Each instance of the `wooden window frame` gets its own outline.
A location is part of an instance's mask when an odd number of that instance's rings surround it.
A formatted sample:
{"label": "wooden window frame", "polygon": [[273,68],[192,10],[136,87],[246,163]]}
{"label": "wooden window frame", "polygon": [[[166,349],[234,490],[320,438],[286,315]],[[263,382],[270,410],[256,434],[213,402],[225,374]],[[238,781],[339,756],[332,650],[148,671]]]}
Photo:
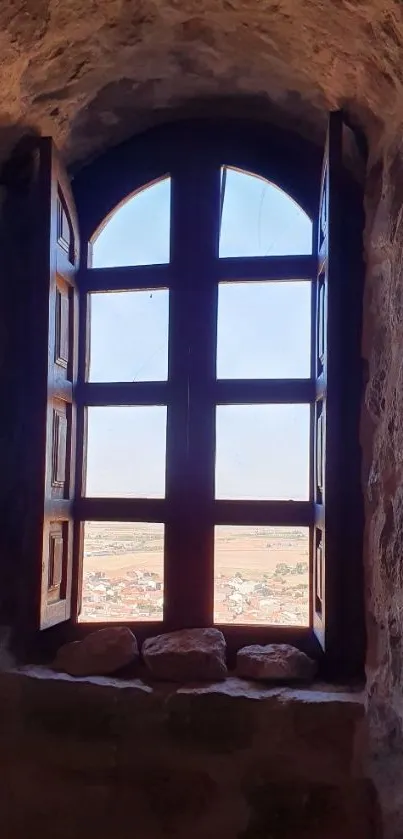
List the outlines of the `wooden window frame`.
{"label": "wooden window frame", "polygon": [[[209,625],[212,618],[213,572],[212,524],[310,525],[311,531],[311,572],[314,576],[311,628],[240,626],[224,626],[231,663],[241,643],[292,642],[320,660],[321,676],[342,679],[363,675],[365,645],[362,558],[363,508],[360,478],[359,422],[362,388],[360,343],[363,284],[362,242],[363,212],[362,189],[345,164],[343,117],[331,114],[323,169],[322,150],[292,133],[250,121],[196,120],[156,128],[110,151],[74,175],[72,187],[50,138],[30,138],[18,148],[2,178],[8,190],[3,213],[7,275],[4,304],[11,317],[6,349],[15,362],[9,384],[12,431],[5,460],[13,477],[4,494],[5,517],[2,538],[10,560],[0,563],[0,573],[7,586],[5,620],[16,628],[17,647],[26,659],[35,648],[41,656],[65,640],[77,638],[102,624],[79,624],[83,520],[170,521],[165,564],[166,613],[164,623],[130,623],[140,641],[148,635],[182,626]],[[326,382],[316,365],[308,381],[216,381],[213,367],[218,281],[223,280],[270,280],[307,278],[316,285],[323,275],[326,286]],[[213,502],[214,407],[217,402],[309,402],[316,405],[326,396],[326,410],[323,415],[324,493],[317,495],[316,466],[311,458],[311,496],[309,502]],[[166,500],[82,498],[84,409],[87,404],[168,404],[168,428],[176,411],[176,435],[168,434],[168,476]],[[96,291],[170,287],[170,378],[167,382],[98,384],[85,382],[88,293]],[[276,184],[303,208],[319,230],[319,203],[326,208],[326,244],[314,242],[317,256],[217,259],[202,211],[210,206],[210,231],[219,217],[218,174],[221,164],[257,174]],[[169,265],[88,270],[88,242],[107,217],[127,196],[169,173],[172,179],[172,257]],[[196,386],[190,423],[190,456],[184,464],[181,440],[189,368]],[[178,318],[194,331],[194,354],[184,362],[177,330]],[[59,332],[67,311],[57,296],[61,279],[71,291],[69,338]],[[189,472],[198,479],[199,495],[189,510],[182,509]],[[192,269],[201,289],[196,307],[186,283]],[[60,399],[67,404],[66,420],[52,425]],[[198,423],[199,404],[210,405],[207,423]],[[180,583],[182,574],[191,570],[193,593]],[[312,358],[317,357],[317,332],[312,329]],[[27,377],[25,345],[30,348],[30,369]],[[192,527],[205,535],[195,544]],[[314,293],[312,312],[316,319],[318,294]],[[203,448],[211,454],[210,460],[197,455]],[[77,275],[79,239],[81,243],[81,266]],[[311,446],[316,448],[314,426],[312,422]],[[201,351],[207,341],[211,353]],[[187,251],[177,246],[187,240]],[[56,339],[61,352],[53,352]]]}
{"label": "wooden window frame", "polygon": [[[293,643],[321,661],[321,672],[332,676],[358,674],[363,650],[360,611],[344,597],[344,613],[337,611],[343,585],[341,573],[359,577],[357,560],[344,562],[327,574],[326,602],[329,606],[327,640],[315,624],[316,554],[314,550],[315,527],[322,522],[314,482],[315,460],[311,455],[310,496],[307,502],[214,500],[214,417],[216,404],[310,403],[311,407],[311,448],[315,446],[314,417],[318,394],[316,375],[317,297],[317,213],[312,211],[318,192],[319,168],[311,165],[311,180],[301,183],[286,143],[284,154],[276,143],[275,154],[250,152],[250,135],[230,144],[227,130],[211,124],[200,134],[200,126],[187,124],[169,129],[166,143],[161,128],[147,137],[146,149],[134,141],[126,146],[120,161],[109,154],[109,175],[103,192],[101,170],[106,171],[107,159],[77,178],[76,200],[84,238],[90,240],[103,219],[125,196],[168,174],[171,178],[171,260],[167,265],[96,269],[87,267],[87,254],[83,254],[79,282],[81,300],[80,359],[77,389],[79,454],[76,518],[80,522],[76,566],[82,546],[82,523],[87,520],[163,522],[166,526],[164,558],[164,621],[125,621],[141,640],[152,634],[189,626],[213,625],[214,524],[308,526],[310,530],[310,627],[216,625],[225,633],[231,661],[238,647],[247,643]],[[312,368],[309,380],[215,380],[215,362],[218,283],[224,281],[267,281],[308,280],[312,285]],[[82,493],[85,441],[85,407],[91,405],[167,405],[167,483],[165,500],[85,498]],[[168,288],[170,292],[169,345],[169,376],[167,382],[107,384],[86,382],[88,314],[87,302],[91,292]],[[220,258],[214,237],[219,227],[220,199],[219,166],[228,165],[268,178],[294,198],[314,221],[313,256]],[[178,342],[179,321],[192,333],[193,354],[190,358]],[[349,293],[353,316],[346,332],[351,335],[359,322],[359,292]],[[197,384],[192,395],[189,428],[184,426],[189,381]],[[331,554],[349,554],[344,541],[337,542],[332,534]],[[333,323],[334,356],[342,358],[341,342]],[[77,636],[102,624],[78,623]],[[349,525],[355,547],[359,542],[359,514],[356,527]],[[182,441],[188,433],[190,452],[185,463]],[[347,635],[352,624],[360,637],[354,645]],[[128,191],[129,160],[133,171],[133,159],[138,163]],[[335,306],[342,292],[340,287],[332,293]],[[199,491],[188,494],[189,480]],[[355,475],[358,461],[356,456],[350,466]],[[334,451],[339,452],[340,438],[334,442]],[[90,191],[98,209],[94,215]],[[354,265],[361,267],[354,251]],[[180,152],[185,143],[186,160]],[[191,292],[198,287],[197,301]],[[161,157],[161,147],[169,151]]]}
{"label": "wooden window frame", "polygon": [[[224,259],[218,256],[218,239],[220,200],[220,168],[214,160],[201,162],[199,153],[194,161],[171,168],[171,261],[157,269],[157,278],[153,278],[153,266],[120,269],[82,268],[79,279],[82,317],[81,354],[77,392],[79,423],[79,455],[82,466],[77,492],[76,515],[79,521],[138,521],[161,522],[165,527],[164,573],[164,620],[158,623],[160,630],[213,625],[214,526],[219,524],[314,526],[313,499],[304,501],[260,501],[214,500],[215,407],[219,404],[315,404],[314,379],[218,380],[215,373],[218,282],[263,280],[269,282],[304,280],[313,285],[316,275],[316,260],[312,255],[304,256]],[[83,496],[82,487],[85,480],[85,410],[94,405],[113,406],[167,405],[167,443],[166,494],[164,499],[91,498]],[[165,382],[95,383],[87,382],[89,309],[90,292],[146,290],[166,287],[170,293],[169,330],[169,376]],[[250,626],[216,625],[225,632],[227,638],[268,641],[274,634],[303,643],[306,630],[261,625]],[[135,621],[129,623],[140,637],[149,636],[152,621]]]}

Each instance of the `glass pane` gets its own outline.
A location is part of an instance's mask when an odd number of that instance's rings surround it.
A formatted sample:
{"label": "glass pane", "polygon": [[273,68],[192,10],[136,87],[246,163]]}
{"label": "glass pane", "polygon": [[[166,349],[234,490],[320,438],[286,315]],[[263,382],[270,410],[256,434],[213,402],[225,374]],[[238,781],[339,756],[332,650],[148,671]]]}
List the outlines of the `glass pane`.
{"label": "glass pane", "polygon": [[134,407],[88,407],[87,480],[86,495],[90,497],[127,497],[150,498],[164,497],[165,491],[166,408],[162,406]]}
{"label": "glass pane", "polygon": [[170,258],[170,194],[171,182],[170,178],[164,178],[131,196],[113,212],[93,242],[92,263],[93,268],[133,266],[168,263]]}
{"label": "glass pane", "polygon": [[268,405],[232,405],[218,406],[216,413],[216,497],[229,499],[280,500],[307,500],[309,496],[309,449],[310,405],[282,405],[272,404]]}
{"label": "glass pane", "polygon": [[158,381],[166,380],[168,371],[168,318],[169,290],[145,291],[91,294],[90,347],[90,361],[89,382],[101,382]]}
{"label": "glass pane", "polygon": [[163,572],[164,550],[164,525],[159,523],[107,522],[86,522],[84,533],[83,583],[82,609],[79,621],[114,621],[163,620]]}
{"label": "glass pane", "polygon": [[307,528],[232,526],[216,526],[215,534],[214,622],[228,624],[264,624],[305,626],[309,625],[309,532]]}
{"label": "glass pane", "polygon": [[312,253],[312,223],[304,211],[284,192],[273,184],[255,175],[234,169],[225,167],[226,172],[222,171],[222,191],[224,195],[220,236],[219,257],[236,257],[305,254]]}
{"label": "glass pane", "polygon": [[311,313],[311,283],[298,281],[287,283],[259,282],[221,283],[219,287],[218,312],[217,378],[306,378],[310,377]]}

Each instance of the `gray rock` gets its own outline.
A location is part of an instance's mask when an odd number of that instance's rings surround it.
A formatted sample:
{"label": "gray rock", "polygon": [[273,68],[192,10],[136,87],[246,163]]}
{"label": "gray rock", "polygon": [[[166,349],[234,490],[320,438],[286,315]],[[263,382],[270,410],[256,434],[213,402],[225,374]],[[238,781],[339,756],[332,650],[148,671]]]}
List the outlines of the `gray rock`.
{"label": "gray rock", "polygon": [[142,648],[143,659],[152,676],[157,679],[177,682],[196,681],[208,681],[224,679],[227,673],[225,657],[226,651],[226,643],[222,632],[212,627],[202,629],[186,629],[157,636],[146,640]]}
{"label": "gray rock", "polygon": [[122,626],[112,626],[107,628],[98,630],[86,636],[83,640],[66,644],[59,649],[54,663],[53,668],[67,673],[74,676],[108,675],[131,663],[135,662],[139,657],[137,640],[129,628]]}
{"label": "gray rock", "polygon": [[237,652],[237,676],[248,679],[265,680],[285,682],[302,681],[308,681],[314,678],[317,668],[316,662],[311,659],[304,653],[293,646],[286,644],[271,644],[267,645],[253,645],[244,647]]}

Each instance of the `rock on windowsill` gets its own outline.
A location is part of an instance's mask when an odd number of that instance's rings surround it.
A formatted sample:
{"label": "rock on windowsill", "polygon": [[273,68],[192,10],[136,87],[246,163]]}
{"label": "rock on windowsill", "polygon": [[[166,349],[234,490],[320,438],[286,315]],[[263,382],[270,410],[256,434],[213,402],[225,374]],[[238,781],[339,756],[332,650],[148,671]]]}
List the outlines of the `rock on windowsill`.
{"label": "rock on windowsill", "polygon": [[139,654],[137,640],[129,628],[125,626],[112,626],[94,631],[81,640],[68,643],[59,648],[53,665],[54,669],[76,677],[106,675],[112,674],[128,665],[138,662]]}
{"label": "rock on windowsill", "polygon": [[242,678],[255,680],[286,683],[311,682],[316,674],[317,670],[317,663],[296,647],[288,644],[274,644],[262,645],[254,644],[240,649],[237,654],[237,675]]}
{"label": "rock on windowsill", "polygon": [[142,656],[152,678],[159,680],[177,682],[202,681],[210,681],[223,679],[227,676],[226,655],[226,642],[222,632],[214,628],[194,628],[161,634],[147,639],[142,646]]}

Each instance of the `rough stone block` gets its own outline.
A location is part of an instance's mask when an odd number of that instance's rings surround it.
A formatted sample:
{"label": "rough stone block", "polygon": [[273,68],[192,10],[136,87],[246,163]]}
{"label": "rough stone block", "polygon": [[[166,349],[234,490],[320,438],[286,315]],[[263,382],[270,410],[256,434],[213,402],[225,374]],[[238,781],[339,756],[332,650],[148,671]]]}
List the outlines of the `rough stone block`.
{"label": "rough stone block", "polygon": [[309,681],[316,675],[317,664],[304,653],[293,646],[286,644],[270,644],[268,645],[253,645],[244,647],[237,653],[237,675],[243,678],[250,679],[284,682]]}
{"label": "rough stone block", "polygon": [[226,651],[226,643],[223,635],[220,631],[213,628],[205,629],[187,629],[160,635],[145,641],[142,650],[144,661],[153,677],[163,680],[179,682],[196,681],[211,681],[224,679],[227,673],[225,657]]}
{"label": "rough stone block", "polygon": [[309,779],[299,783],[287,783],[265,782],[262,778],[260,783],[247,781],[244,793],[250,808],[249,822],[245,830],[240,833],[240,839],[259,839],[264,836],[273,839],[350,839],[374,839],[371,799],[373,795],[372,785],[365,780],[336,786],[310,783]]}
{"label": "rough stone block", "polygon": [[128,628],[123,626],[113,626],[93,632],[82,640],[66,644],[59,649],[54,663],[53,668],[77,677],[97,675],[101,676],[111,674],[124,667],[138,660],[139,652],[136,638]]}

